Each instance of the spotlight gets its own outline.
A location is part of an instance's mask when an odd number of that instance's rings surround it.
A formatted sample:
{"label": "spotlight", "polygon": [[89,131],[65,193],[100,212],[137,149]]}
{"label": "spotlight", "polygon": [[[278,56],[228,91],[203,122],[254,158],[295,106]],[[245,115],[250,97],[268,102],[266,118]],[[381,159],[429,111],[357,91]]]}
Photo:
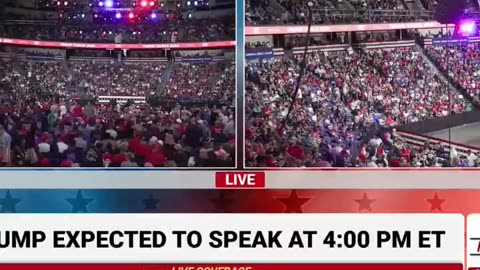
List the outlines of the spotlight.
{"label": "spotlight", "polygon": [[113,7],[114,3],[112,0],[107,0],[105,1],[105,5],[108,9],[109,8]]}
{"label": "spotlight", "polygon": [[141,1],[141,5],[142,7],[146,7],[147,6],[147,2],[148,1],[145,0]]}
{"label": "spotlight", "polygon": [[150,1],[150,5],[152,8],[155,4],[155,2],[154,1]]}
{"label": "spotlight", "polygon": [[121,13],[116,13],[115,17],[118,19],[120,19],[122,17]]}
{"label": "spotlight", "polygon": [[57,6],[60,6],[61,4],[61,2],[59,1],[57,1]]}
{"label": "spotlight", "polygon": [[461,35],[464,36],[471,36],[471,35],[475,34],[476,27],[475,22],[471,21],[466,21],[468,22],[462,22],[459,30]]}
{"label": "spotlight", "polygon": [[85,14],[81,14],[81,17],[84,18],[87,16]]}
{"label": "spotlight", "polygon": [[194,1],[194,5],[197,6],[198,5],[198,1]]}
{"label": "spotlight", "polygon": [[105,6],[103,5],[105,4],[101,1],[97,4],[101,7]]}
{"label": "spotlight", "polygon": [[68,1],[65,1],[64,4],[66,6],[68,6],[69,2],[68,4]]}
{"label": "spotlight", "polygon": [[94,14],[94,18],[98,18],[98,14]]}
{"label": "spotlight", "polygon": [[157,17],[156,13],[152,13],[150,17],[153,19],[157,18]]}
{"label": "spotlight", "polygon": [[190,12],[188,15],[188,18],[192,18],[192,14]]}
{"label": "spotlight", "polygon": [[134,18],[134,14],[133,13],[129,13],[128,17],[131,19],[133,19]]}
{"label": "spotlight", "polygon": [[187,1],[187,6],[190,6],[191,5],[191,1]]}

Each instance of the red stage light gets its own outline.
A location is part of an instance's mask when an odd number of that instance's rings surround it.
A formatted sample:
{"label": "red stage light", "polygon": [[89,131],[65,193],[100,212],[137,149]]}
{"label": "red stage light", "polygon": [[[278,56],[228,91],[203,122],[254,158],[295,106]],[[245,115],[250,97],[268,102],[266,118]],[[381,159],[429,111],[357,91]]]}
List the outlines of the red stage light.
{"label": "red stage light", "polygon": [[61,4],[61,2],[59,1],[57,1],[57,5],[60,6]]}
{"label": "red stage light", "polygon": [[134,18],[134,14],[133,13],[129,13],[128,17],[131,19],[133,19]]}
{"label": "red stage light", "polygon": [[152,6],[152,8],[155,4],[154,0],[153,2],[152,0],[150,3],[150,6]]}
{"label": "red stage light", "polygon": [[142,7],[146,7],[147,6],[147,2],[148,1],[145,0],[141,1],[141,5]]}

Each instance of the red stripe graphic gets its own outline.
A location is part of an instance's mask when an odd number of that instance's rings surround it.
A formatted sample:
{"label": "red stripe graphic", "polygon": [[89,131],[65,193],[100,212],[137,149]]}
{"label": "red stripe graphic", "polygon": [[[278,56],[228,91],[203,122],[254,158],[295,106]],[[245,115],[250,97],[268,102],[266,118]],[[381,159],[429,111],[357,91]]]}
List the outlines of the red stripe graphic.
{"label": "red stripe graphic", "polygon": [[90,265],[86,264],[82,265],[62,265],[58,264],[52,265],[43,264],[35,265],[0,265],[1,270],[463,270],[462,264],[349,264],[337,265],[329,264],[293,264],[289,265],[269,264],[239,264],[235,265],[231,264],[213,265],[214,264],[194,265],[187,264],[183,265],[106,265]]}

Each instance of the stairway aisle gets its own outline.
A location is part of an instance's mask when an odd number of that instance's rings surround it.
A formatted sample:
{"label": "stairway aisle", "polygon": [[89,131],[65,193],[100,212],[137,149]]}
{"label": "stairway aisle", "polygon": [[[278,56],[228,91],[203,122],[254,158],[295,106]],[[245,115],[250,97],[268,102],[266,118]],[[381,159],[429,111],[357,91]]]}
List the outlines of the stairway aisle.
{"label": "stairway aisle", "polygon": [[156,90],[155,89],[156,94],[161,96],[164,94],[165,90],[166,87],[171,77],[175,63],[174,61],[169,61],[165,70],[161,77],[161,82]]}

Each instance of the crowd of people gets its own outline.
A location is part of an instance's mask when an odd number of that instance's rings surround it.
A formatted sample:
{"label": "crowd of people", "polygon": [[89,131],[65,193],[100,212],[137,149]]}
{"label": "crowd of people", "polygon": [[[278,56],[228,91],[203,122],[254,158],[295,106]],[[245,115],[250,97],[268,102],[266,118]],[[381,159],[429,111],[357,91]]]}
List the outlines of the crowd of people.
{"label": "crowd of people", "polygon": [[167,86],[165,96],[172,98],[182,98],[186,97],[201,100],[215,101],[224,104],[233,104],[235,97],[235,69],[234,65],[222,62],[216,63],[207,62],[201,63],[182,63],[175,65],[171,76]]}
{"label": "crowd of people", "polygon": [[[457,91],[447,91],[448,83],[436,74],[429,62],[413,47],[388,50],[370,50],[354,52],[316,52],[308,54],[306,73],[297,93],[295,92],[301,59],[291,59],[287,57],[267,59],[249,62],[247,66],[246,111],[246,159],[248,165],[258,167],[368,167],[451,166],[454,159],[449,158],[449,150],[436,145],[429,145],[419,148],[413,148],[391,129],[398,125],[423,121],[428,119],[447,116],[472,110],[474,106]],[[462,156],[456,155],[455,160],[462,161]]]}
{"label": "crowd of people", "polygon": [[4,102],[21,102],[21,100],[28,100],[36,97],[40,97],[50,95],[53,90],[59,95],[69,98],[76,94],[73,85],[73,77],[67,71],[61,62],[55,62],[17,61],[14,59],[0,59],[0,105]]}
{"label": "crowd of people", "polygon": [[478,44],[471,44],[469,45],[437,46],[426,48],[428,54],[436,64],[443,72],[448,73],[448,76],[457,84],[467,92],[465,93],[472,97],[476,104],[480,104],[480,92],[479,88],[480,84],[480,55],[479,51],[480,47]]}
{"label": "crowd of people", "polygon": [[280,16],[274,14],[268,0],[246,0],[245,3],[245,24],[249,25],[276,24],[281,24],[286,21],[288,21],[288,17],[289,15],[287,11],[283,11]]}
{"label": "crowd of people", "polygon": [[120,63],[114,60],[105,62],[93,61],[75,61],[71,62],[71,68],[75,79],[78,83],[79,90],[91,97],[104,96],[147,96],[155,94],[161,82],[163,73],[166,67],[166,62],[143,62],[139,63],[135,62]]}
{"label": "crowd of people", "polygon": [[[98,95],[137,95],[153,92],[159,76],[162,72],[165,64],[145,63],[85,62],[49,62],[27,61],[14,58],[0,60],[0,166],[31,167],[235,167],[235,112],[233,104],[223,104],[212,102],[183,103],[172,99],[165,101],[157,96],[152,96],[152,102],[121,102],[99,103],[91,96]],[[218,82],[212,82],[212,88],[221,93],[229,91],[234,95],[232,68],[228,66],[225,70],[219,70]],[[190,70],[189,75],[205,82],[210,74],[196,74],[197,70]],[[178,92],[185,92],[178,87]],[[212,94],[206,90],[205,94]]]}
{"label": "crowd of people", "polygon": [[404,9],[403,5],[400,1],[396,0],[349,0],[352,5],[357,9],[366,9],[387,10],[391,10]]}
{"label": "crowd of people", "polygon": [[432,20],[434,11],[436,7],[436,1],[424,0],[421,2],[424,7],[420,8],[411,7],[404,5],[403,1],[393,0],[346,0],[342,1],[332,0],[304,0],[300,1],[294,0],[276,0],[282,8],[280,10],[277,5],[272,5],[267,1],[251,0],[246,2],[246,23],[254,25],[257,24],[306,24],[307,17],[309,13],[308,3],[312,2],[313,17],[312,17],[314,24],[367,23],[406,22]]}
{"label": "crowd of people", "polygon": [[216,19],[207,18],[203,19],[178,19],[174,20],[163,21],[160,23],[116,23],[118,24],[80,23],[75,24],[69,23],[64,23],[48,25],[36,24],[9,24],[3,26],[2,36],[12,38],[38,40],[103,43],[160,43],[183,42],[199,42],[229,40],[234,40],[235,34],[234,25],[232,20],[220,18]]}
{"label": "crowd of people", "polygon": [[248,49],[266,48],[273,48],[273,45],[268,41],[260,42],[262,41],[259,41],[255,42],[245,42],[245,48]]}

